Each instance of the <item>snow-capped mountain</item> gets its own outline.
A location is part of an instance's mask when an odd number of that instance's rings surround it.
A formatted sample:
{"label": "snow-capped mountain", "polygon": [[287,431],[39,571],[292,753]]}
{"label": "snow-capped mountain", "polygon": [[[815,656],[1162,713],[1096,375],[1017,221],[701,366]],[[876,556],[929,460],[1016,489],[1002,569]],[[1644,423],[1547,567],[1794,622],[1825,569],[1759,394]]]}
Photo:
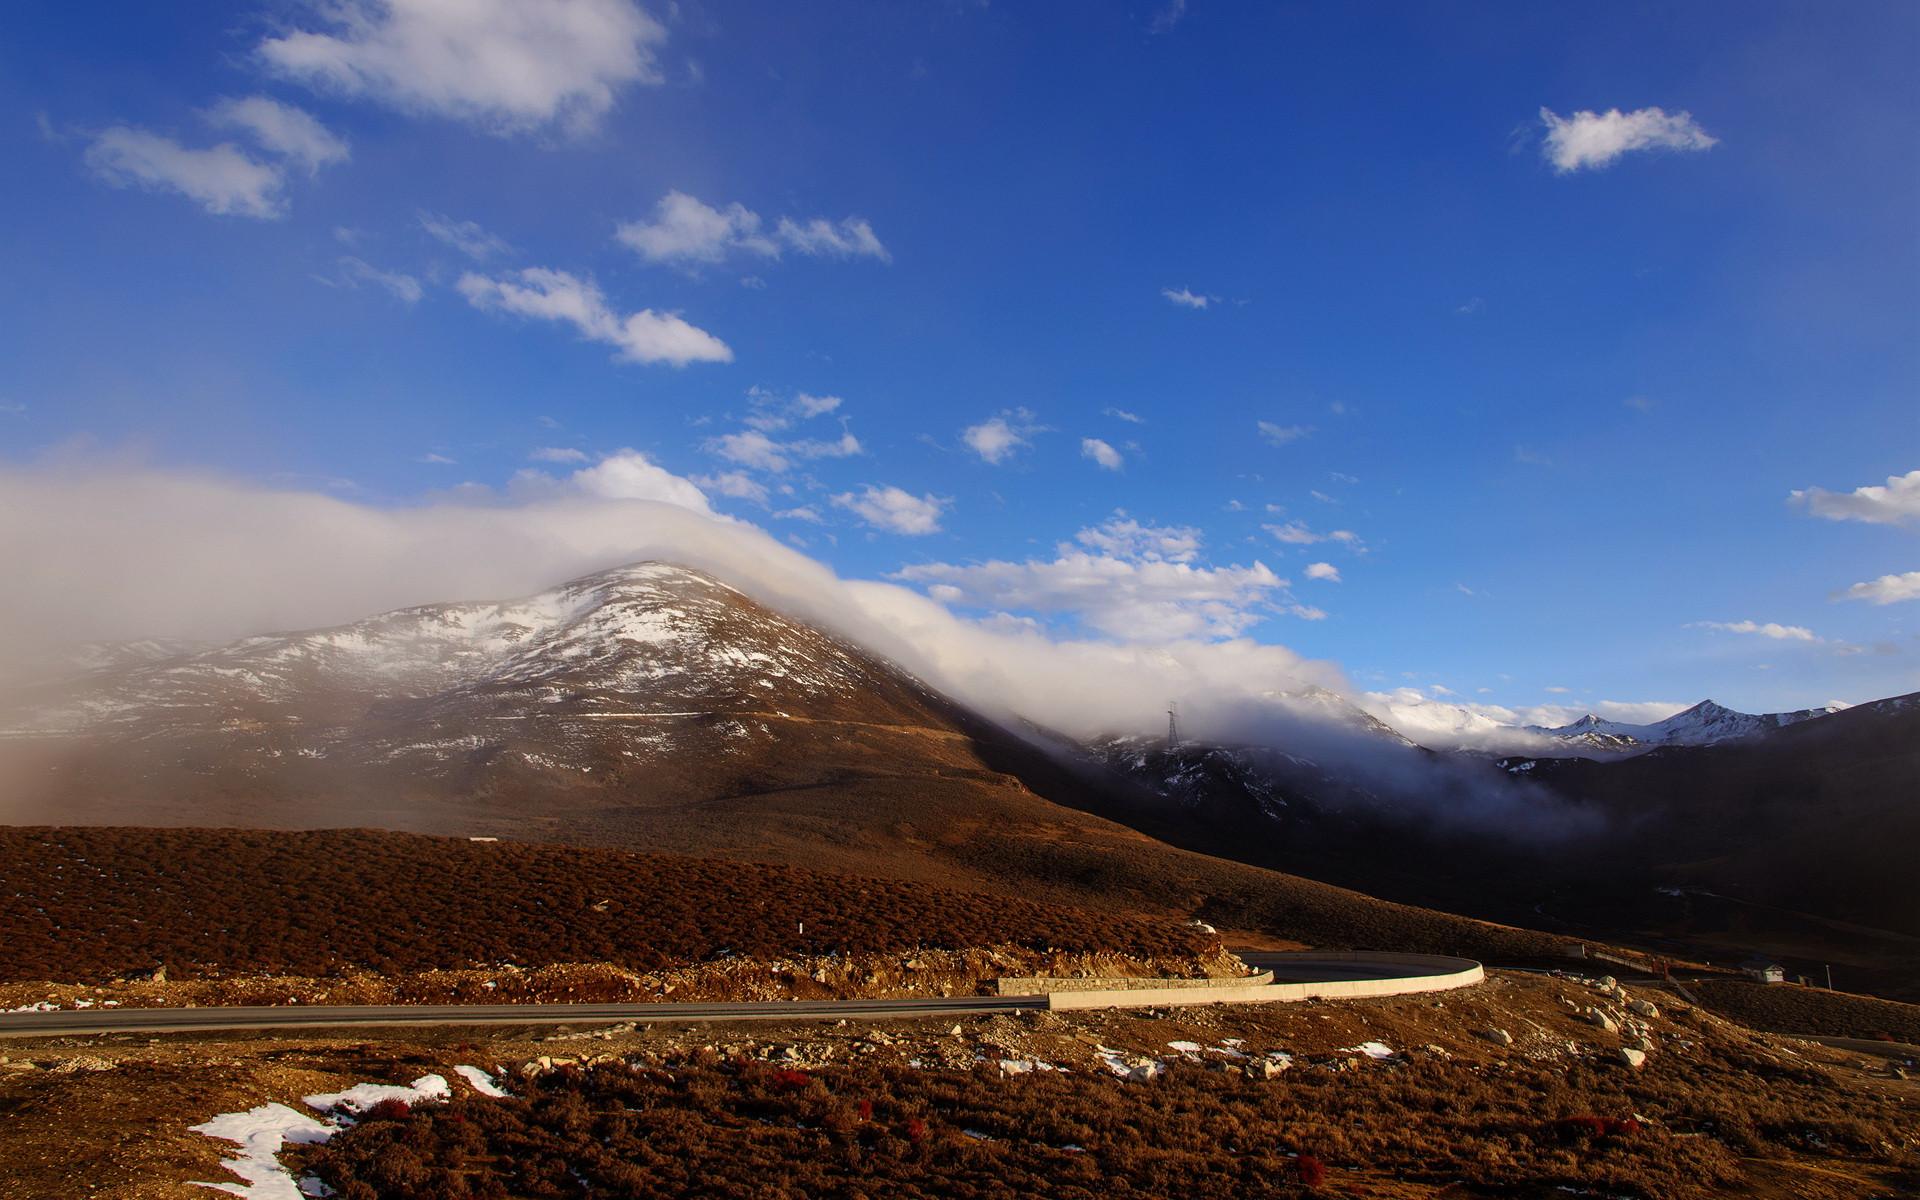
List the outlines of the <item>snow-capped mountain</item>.
{"label": "snow-capped mountain", "polygon": [[222,767],[289,758],[403,766],[425,772],[504,757],[540,768],[582,772],[637,765],[677,755],[732,753],[804,727],[945,727],[953,708],[910,676],[845,642],[773,612],[707,575],[668,564],[642,563],[592,575],[513,601],[430,605],[399,610],[330,629],[261,636],[185,653],[100,655],[90,671],[32,692],[0,715],[0,731],[14,738],[50,736],[166,747],[216,758]]}
{"label": "snow-capped mountain", "polygon": [[1558,756],[1607,757],[1639,753],[1662,746],[1700,746],[1755,737],[1780,728],[1842,711],[1839,705],[1781,713],[1745,714],[1707,700],[1655,723],[1617,722],[1590,712],[1569,723],[1551,726],[1500,720],[1495,714],[1510,715],[1504,710],[1446,702],[1408,689],[1392,693],[1368,693],[1363,699],[1370,712],[1417,743],[1431,749],[1472,751],[1505,756],[1553,757]]}
{"label": "snow-capped mountain", "polygon": [[1748,714],[1729,709],[1709,699],[1659,722],[1648,724],[1632,724],[1610,721],[1590,713],[1569,724],[1555,727],[1525,726],[1525,730],[1565,742],[1601,749],[1631,750],[1643,747],[1670,745],[1709,745],[1757,736],[1768,731],[1843,711],[1838,705],[1782,713]]}

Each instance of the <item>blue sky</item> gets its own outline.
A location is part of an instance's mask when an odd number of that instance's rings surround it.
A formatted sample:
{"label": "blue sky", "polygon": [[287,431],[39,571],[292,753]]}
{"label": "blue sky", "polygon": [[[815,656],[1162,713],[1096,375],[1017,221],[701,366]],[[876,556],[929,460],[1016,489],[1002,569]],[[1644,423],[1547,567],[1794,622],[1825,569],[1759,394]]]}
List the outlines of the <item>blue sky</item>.
{"label": "blue sky", "polygon": [[1863,699],[1920,688],[1920,257],[1920,10],[1909,4],[1640,6],[1595,16],[1566,6],[723,4],[412,5],[25,5],[0,53],[8,180],[0,192],[0,456],[16,467],[99,453],[392,508],[439,502],[508,505],[579,490],[695,501],[777,532],[847,577],[900,579],[975,616],[1029,618],[1067,638],[1251,637],[1340,662],[1358,685],[1512,708],[1716,700],[1754,710]]}

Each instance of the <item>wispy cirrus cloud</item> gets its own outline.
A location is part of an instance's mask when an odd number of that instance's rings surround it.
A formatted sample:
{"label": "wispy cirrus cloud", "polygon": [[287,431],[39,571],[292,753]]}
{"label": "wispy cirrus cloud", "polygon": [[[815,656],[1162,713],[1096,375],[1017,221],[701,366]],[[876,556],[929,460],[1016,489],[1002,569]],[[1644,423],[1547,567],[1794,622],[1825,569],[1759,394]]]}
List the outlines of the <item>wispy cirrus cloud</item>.
{"label": "wispy cirrus cloud", "polygon": [[1284,425],[1266,420],[1257,420],[1256,425],[1257,431],[1262,439],[1274,446],[1284,446],[1310,436],[1313,431],[1311,427],[1300,425]]}
{"label": "wispy cirrus cloud", "polygon": [[962,441],[985,462],[998,466],[1032,444],[1029,438],[1045,429],[1030,410],[1015,407],[964,429],[961,435]]}
{"label": "wispy cirrus cloud", "polygon": [[495,256],[508,253],[512,250],[508,242],[471,220],[457,220],[448,216],[422,210],[417,215],[418,224],[430,236],[476,261],[484,261]]}
{"label": "wispy cirrus cloud", "polygon": [[1161,288],[1161,295],[1174,305],[1200,311],[1207,310],[1217,297],[1196,293],[1185,287],[1177,288]]}
{"label": "wispy cirrus cloud", "polygon": [[620,223],[615,238],[648,262],[681,265],[715,265],[736,254],[776,260],[787,250],[813,257],[868,258],[890,263],[892,256],[864,218],[850,216],[836,221],[821,217],[802,219],[781,217],[769,227],[758,214],[737,202],[717,209],[684,192],[669,191],[656,205],[652,219]]}
{"label": "wispy cirrus cloud", "polygon": [[1690,623],[1687,628],[1697,628],[1720,632],[1757,636],[1773,640],[1815,643],[1824,641],[1810,629],[1803,626],[1787,625],[1774,622],[1756,622],[1749,619],[1734,622],[1704,621]]}
{"label": "wispy cirrus cloud", "polygon": [[345,256],[338,260],[336,278],[328,281],[351,289],[369,285],[380,288],[407,305],[417,304],[424,297],[424,288],[418,279],[406,273],[381,269],[355,256]]}

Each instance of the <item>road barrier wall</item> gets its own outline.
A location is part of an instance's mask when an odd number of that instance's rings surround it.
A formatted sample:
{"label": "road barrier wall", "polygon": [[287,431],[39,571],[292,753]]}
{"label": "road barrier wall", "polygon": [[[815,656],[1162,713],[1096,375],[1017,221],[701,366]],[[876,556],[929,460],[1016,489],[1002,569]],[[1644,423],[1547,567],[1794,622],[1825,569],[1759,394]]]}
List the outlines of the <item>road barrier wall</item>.
{"label": "road barrier wall", "polygon": [[1243,977],[1182,979],[1145,977],[1007,977],[996,980],[997,994],[1003,996],[1022,996],[1071,991],[1163,990],[1232,987],[1264,986],[1273,983],[1273,972],[1269,970]]}
{"label": "road barrier wall", "polygon": [[[1400,977],[1258,985],[1226,985],[1209,987],[1082,990],[1049,992],[1048,1007],[1053,1010],[1162,1007],[1219,1003],[1266,1003],[1393,996],[1457,989],[1482,982],[1486,976],[1480,963],[1469,960],[1437,956],[1411,955],[1395,956],[1411,973]],[[1380,963],[1378,955],[1353,960]]]}

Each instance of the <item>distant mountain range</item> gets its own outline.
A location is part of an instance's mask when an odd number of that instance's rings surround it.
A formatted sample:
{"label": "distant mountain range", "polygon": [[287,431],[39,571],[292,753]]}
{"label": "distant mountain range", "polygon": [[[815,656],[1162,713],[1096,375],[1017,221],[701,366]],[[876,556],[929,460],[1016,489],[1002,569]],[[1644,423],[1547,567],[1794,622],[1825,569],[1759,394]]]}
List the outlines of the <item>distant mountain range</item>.
{"label": "distant mountain range", "polygon": [[1425,698],[1376,694],[1365,696],[1365,703],[1376,716],[1411,740],[1432,749],[1477,751],[1498,755],[1605,757],[1639,753],[1663,746],[1703,746],[1756,737],[1768,731],[1844,711],[1839,704],[1784,713],[1746,714],[1706,700],[1658,722],[1639,724],[1612,720],[1591,713],[1559,726],[1502,723],[1470,707]]}

